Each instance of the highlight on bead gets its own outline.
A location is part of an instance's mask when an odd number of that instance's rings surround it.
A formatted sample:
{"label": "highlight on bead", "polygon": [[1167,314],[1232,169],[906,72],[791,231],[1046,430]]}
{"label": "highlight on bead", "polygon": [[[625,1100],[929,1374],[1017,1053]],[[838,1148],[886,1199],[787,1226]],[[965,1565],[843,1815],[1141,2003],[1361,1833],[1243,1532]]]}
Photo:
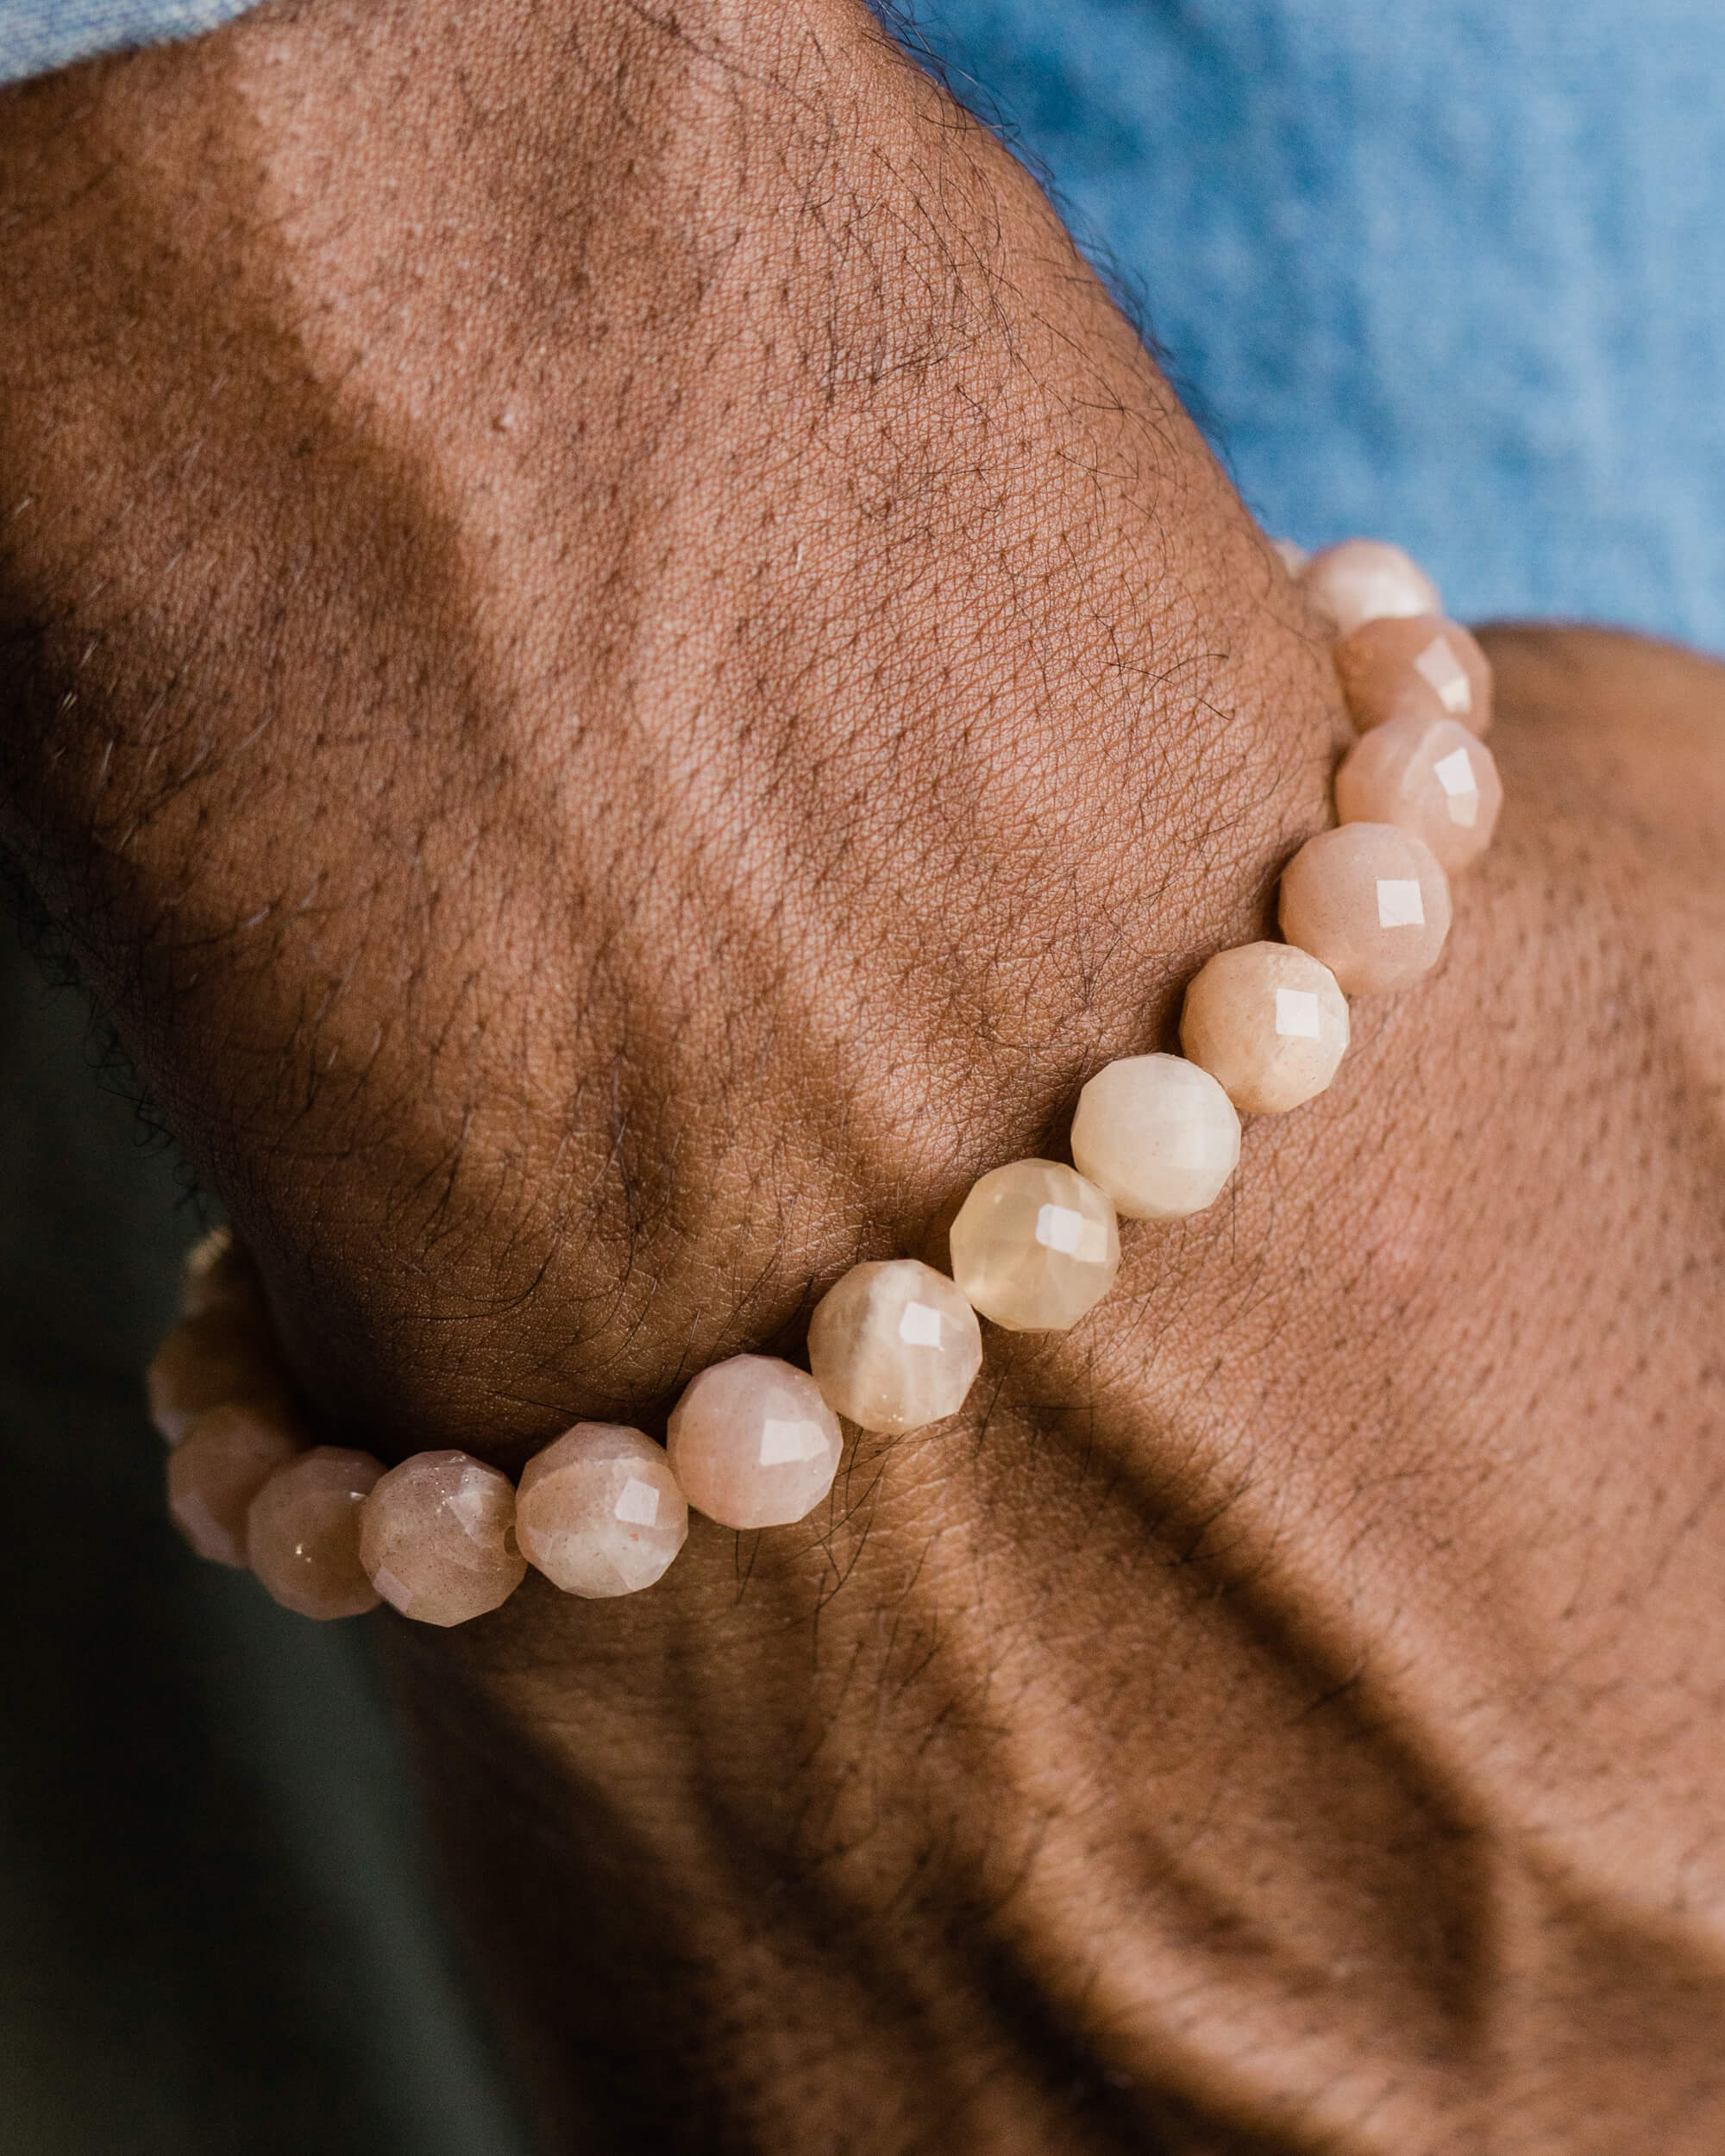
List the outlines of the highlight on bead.
{"label": "highlight on bead", "polygon": [[982,1363],[983,1342],[975,1310],[955,1282],[917,1259],[864,1263],[850,1269],[820,1300],[811,1320],[808,1349],[812,1374],[829,1407],[865,1431],[898,1434],[944,1420],[960,1409]]}
{"label": "highlight on bead", "polygon": [[1008,1331],[1064,1331],[1089,1312],[1113,1285],[1121,1258],[1114,1206],[1103,1191],[1073,1168],[1046,1160],[1025,1160],[992,1169],[975,1184],[953,1222],[949,1236],[955,1282],[977,1312]]}
{"label": "highlight on bead", "polygon": [[609,1598],[640,1591],[660,1579],[683,1546],[688,1533],[688,1506],[662,1447],[633,1427],[584,1421],[534,1457],[524,1471],[516,1501],[516,1534],[523,1557],[563,1592],[586,1599]]}
{"label": "highlight on bead", "polygon": [[696,1373],[671,1412],[665,1445],[630,1426],[580,1421],[529,1460],[516,1489],[499,1470],[457,1449],[418,1452],[388,1470],[369,1453],[311,1443],[298,1416],[256,1265],[226,1229],[205,1238],[185,1263],[180,1318],[146,1373],[149,1411],[166,1444],[169,1513],[195,1551],[228,1566],[249,1566],[279,1602],[315,1618],[357,1614],[385,1601],[412,1620],[452,1626],[500,1608],[533,1568],[556,1589],[589,1601],[628,1595],[655,1585],[686,1545],[692,1509],[734,1531],[781,1526],[807,1517],[828,1498],[842,1458],[844,1426],[892,1437],[941,1422],[963,1408],[985,1355],[980,1318],[1009,1332],[1063,1332],[1080,1323],[1110,1290],[1122,1262],[1118,1218],[1164,1225],[1202,1215],[1226,1189],[1240,1159],[1242,1116],[1283,1115],[1319,1098],[1335,1081],[1351,1041],[1348,996],[1402,990],[1439,962],[1452,922],[1451,875],[1470,868],[1491,841],[1502,798],[1495,761],[1481,739],[1491,721],[1491,668],[1473,637],[1442,616],[1438,588],[1398,547],[1352,539],[1308,557],[1290,542],[1269,542],[1336,634],[1330,649],[1357,737],[1335,777],[1336,826],[1309,837],[1283,868],[1277,904],[1282,937],[1217,951],[1186,986],[1177,1055],[1155,1050],[1118,1056],[1082,1087],[1071,1129],[1072,1162],[1026,1158],[988,1169],[966,1193],[948,1231],[950,1277],[916,1257],[868,1259],[844,1272],[812,1312],[806,1371],[772,1355],[737,1354]]}
{"label": "highlight on bead", "polygon": [[1081,1171],[1110,1198],[1117,1212],[1131,1219],[1170,1221],[1206,1210],[1220,1194],[1238,1163],[1241,1139],[1238,1112],[1220,1083],[1197,1062],[1169,1054],[1154,1054],[1117,1060],[1095,1075],[1082,1089],[1070,1137],[1074,1157]]}
{"label": "highlight on bead", "polygon": [[1181,1040],[1183,1054],[1217,1081],[1239,1113],[1285,1113],[1314,1098],[1331,1085],[1349,1044],[1351,1026],[1346,1000],[1330,969],[1302,949],[1265,941],[1224,950],[1211,959],[1188,986],[1182,1010]]}
{"label": "highlight on bead", "polygon": [[1332,644],[1332,657],[1352,722],[1361,733],[1399,718],[1449,718],[1483,738],[1492,722],[1492,668],[1477,642],[1465,628],[1432,614],[1408,617],[1374,617]]}

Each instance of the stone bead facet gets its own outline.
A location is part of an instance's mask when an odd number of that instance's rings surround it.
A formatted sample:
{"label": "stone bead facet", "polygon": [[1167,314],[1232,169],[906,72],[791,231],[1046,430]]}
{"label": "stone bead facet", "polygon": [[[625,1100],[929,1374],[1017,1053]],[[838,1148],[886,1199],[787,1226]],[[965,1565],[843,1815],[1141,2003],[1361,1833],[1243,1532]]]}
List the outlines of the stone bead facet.
{"label": "stone bead facet", "polygon": [[1195,976],[1186,992],[1181,1024],[1181,1044],[1187,1057],[1214,1076],[1242,1113],[1280,1113],[1296,1107],[1328,1087],[1350,1041],[1347,1003],[1331,970],[1309,953],[1286,944],[1260,942],[1219,952]]}
{"label": "stone bead facet", "polygon": [[1362,732],[1402,717],[1454,719],[1478,737],[1488,732],[1492,715],[1492,671],[1483,650],[1468,630],[1434,615],[1371,620],[1333,644],[1332,655],[1353,725]]}
{"label": "stone bead facet", "polygon": [[1066,1330],[1079,1321],[1110,1288],[1119,1270],[1120,1250],[1114,1206],[1104,1192],[1076,1170],[1057,1163],[1032,1159],[1007,1163],[984,1175],[973,1187],[950,1226],[950,1243],[955,1282],[977,1311],[1004,1328],[1017,1331]]}
{"label": "stone bead facet", "polygon": [[1436,963],[1450,926],[1451,902],[1446,876],[1427,847],[1414,835],[1383,823],[1351,823],[1314,837],[1290,862],[1281,880],[1279,922],[1287,940],[1324,962],[1346,994],[1389,993],[1412,984]]}
{"label": "stone bead facet", "polygon": [[180,1444],[169,1453],[166,1464],[168,1511],[182,1534],[198,1555],[235,1568],[247,1565],[246,1522],[250,1504],[267,1482],[304,1449],[299,1433],[282,1415],[253,1403],[230,1401],[208,1409],[193,1421]]}
{"label": "stone bead facet", "polygon": [[1448,875],[1469,867],[1488,847],[1502,806],[1502,791],[1490,753],[1468,730],[1453,719],[1404,717],[1375,728],[1358,740],[1341,764],[1335,780],[1335,807],[1342,822],[1392,824],[1421,837]]}
{"label": "stone bead facet", "polygon": [[692,1381],[669,1418],[667,1438],[670,1467],[690,1506],[725,1526],[762,1528],[801,1520],[827,1495],[837,1471],[843,1442],[839,1425],[811,1376],[777,1358],[743,1354],[708,1367]]}
{"label": "stone bead facet", "polygon": [[856,1264],[821,1299],[810,1322],[808,1351],[812,1375],[829,1407],[869,1432],[901,1433],[944,1419],[959,1409],[981,1365],[983,1345],[975,1310],[953,1282],[919,1260],[900,1260]]}
{"label": "stone bead facet", "polygon": [[217,1308],[229,1308],[255,1314],[262,1310],[261,1286],[251,1257],[225,1226],[213,1229],[195,1245],[184,1262],[181,1280],[181,1315],[190,1319]]}
{"label": "stone bead facet", "polygon": [[637,1429],[624,1426],[580,1422],[536,1456],[524,1470],[516,1500],[516,1534],[524,1557],[563,1592],[587,1599],[610,1598],[639,1591],[656,1583],[682,1548],[688,1532],[688,1507],[664,1449]]}
{"label": "stone bead facet", "polygon": [[1377,541],[1352,539],[1321,550],[1313,556],[1301,576],[1303,587],[1314,604],[1333,623],[1338,636],[1347,636],[1366,622],[1381,618],[1441,614],[1439,588],[1400,547]]}
{"label": "stone bead facet", "polygon": [[515,1545],[516,1490],[505,1475],[458,1450],[441,1450],[413,1455],[383,1475],[367,1496],[360,1519],[360,1562],[378,1594],[406,1618],[442,1626],[461,1623],[500,1607],[524,1578],[527,1564]]}
{"label": "stone bead facet", "polygon": [[1073,1156],[1081,1172],[1106,1194],[1119,1212],[1130,1218],[1170,1221],[1202,1211],[1214,1201],[1238,1165],[1240,1139],[1239,1115],[1223,1087],[1210,1073],[1180,1056],[1153,1054],[1116,1060],[1091,1079],[1082,1092],[1071,1132]]}
{"label": "stone bead facet", "polygon": [[375,1607],[380,1598],[360,1560],[361,1507],[385,1470],[378,1459],[361,1451],[320,1445],[276,1473],[254,1499],[248,1515],[246,1534],[248,1563],[275,1601],[303,1615],[325,1620],[357,1614]]}
{"label": "stone bead facet", "polygon": [[177,1445],[198,1416],[215,1406],[236,1399],[278,1402],[280,1390],[258,1321],[244,1311],[224,1305],[208,1308],[182,1321],[165,1339],[145,1374],[151,1420],[166,1443]]}

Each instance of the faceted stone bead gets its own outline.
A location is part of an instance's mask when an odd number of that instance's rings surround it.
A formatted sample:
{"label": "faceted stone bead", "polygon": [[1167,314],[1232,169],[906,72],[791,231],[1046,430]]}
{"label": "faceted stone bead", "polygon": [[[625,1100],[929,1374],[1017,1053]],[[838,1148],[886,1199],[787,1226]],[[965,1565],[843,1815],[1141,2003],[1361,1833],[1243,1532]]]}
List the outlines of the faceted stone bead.
{"label": "faceted stone bead", "polygon": [[1352,724],[1362,732],[1400,717],[1455,719],[1477,737],[1485,735],[1491,722],[1493,679],[1490,666],[1478,643],[1465,629],[1433,615],[1371,620],[1333,644],[1332,654]]}
{"label": "faceted stone bead", "polygon": [[1186,992],[1181,1024],[1181,1044],[1187,1056],[1216,1079],[1242,1113],[1279,1113],[1295,1108],[1327,1088],[1350,1041],[1350,1021],[1346,1000],[1330,969],[1306,951],[1283,943],[1260,942],[1217,953],[1196,975]]}
{"label": "faceted stone bead", "polygon": [[1238,1113],[1221,1085],[1206,1070],[1180,1056],[1154,1054],[1117,1060],[1092,1078],[1082,1092],[1070,1136],[1074,1158],[1080,1170],[1128,1218],[1169,1221],[1203,1211],[1219,1196],[1238,1163],[1241,1135]]}
{"label": "faceted stone bead", "polygon": [[1075,1169],[1047,1160],[1024,1160],[990,1170],[975,1184],[950,1226],[950,1243],[955,1282],[977,1312],[1007,1330],[1065,1330],[1078,1322],[1112,1287],[1120,1263],[1115,1207],[1103,1191]]}
{"label": "faceted stone bead", "polygon": [[166,1338],[146,1372],[146,1388],[152,1421],[168,1445],[177,1445],[198,1417],[212,1407],[235,1399],[279,1404],[282,1392],[259,1321],[244,1312],[226,1306],[210,1308],[182,1321]]}
{"label": "faceted stone bead", "polygon": [[591,1600],[639,1592],[659,1580],[684,1545],[688,1530],[688,1507],[664,1449],[636,1428],[606,1424],[580,1423],[536,1456],[524,1470],[516,1500],[516,1533],[524,1557],[563,1592]]}
{"label": "faceted stone bead", "polygon": [[1424,841],[1446,873],[1453,875],[1471,865],[1488,848],[1502,805],[1502,787],[1490,750],[1455,719],[1408,717],[1389,721],[1361,736],[1343,761],[1335,780],[1335,805],[1342,823],[1392,824]]}
{"label": "faceted stone bead", "polygon": [[972,1307],[952,1282],[918,1260],[904,1259],[855,1265],[822,1299],[811,1320],[808,1349],[812,1375],[828,1406],[869,1432],[902,1432],[939,1420],[958,1411],[981,1365],[982,1345],[979,1324]]}
{"label": "faceted stone bead", "polygon": [[181,1286],[181,1315],[189,1319],[218,1308],[235,1310],[254,1317],[261,1314],[264,1308],[260,1280],[248,1252],[238,1244],[229,1228],[223,1226],[212,1230],[190,1251],[183,1265]]}
{"label": "faceted stone bead", "polygon": [[442,1626],[460,1624],[498,1608],[518,1586],[527,1567],[515,1540],[516,1493],[506,1476],[457,1450],[443,1450],[413,1455],[383,1475],[367,1499],[361,1515],[359,1551],[361,1565],[379,1595],[406,1618]]}
{"label": "faceted stone bead", "polygon": [[1279,922],[1286,939],[1327,964],[1342,990],[1348,994],[1387,993],[1408,986],[1436,963],[1450,926],[1451,902],[1446,876],[1427,847],[1414,835],[1383,823],[1351,823],[1308,840],[1283,872],[1280,889]]}
{"label": "faceted stone bead", "polygon": [[167,1510],[184,1537],[198,1555],[235,1568],[247,1565],[247,1516],[252,1501],[271,1476],[300,1453],[304,1441],[295,1427],[274,1410],[238,1401],[216,1406],[198,1417],[166,1460]]}
{"label": "faceted stone bead", "polygon": [[811,1376],[776,1358],[743,1354],[706,1368],[687,1386],[668,1422],[668,1448],[671,1469],[691,1506],[723,1526],[756,1529],[803,1520],[828,1493],[837,1471],[843,1442],[838,1423]]}
{"label": "faceted stone bead", "polygon": [[1302,574],[1302,586],[1319,610],[1333,622],[1338,636],[1347,636],[1365,622],[1380,618],[1442,613],[1439,588],[1401,548],[1380,542],[1356,538],[1315,553]]}
{"label": "faceted stone bead", "polygon": [[278,1603],[308,1617],[330,1619],[361,1613],[376,1606],[380,1598],[360,1561],[360,1535],[363,1503],[384,1472],[380,1462],[361,1451],[319,1445],[272,1476],[251,1503],[245,1528],[248,1561],[259,1579]]}

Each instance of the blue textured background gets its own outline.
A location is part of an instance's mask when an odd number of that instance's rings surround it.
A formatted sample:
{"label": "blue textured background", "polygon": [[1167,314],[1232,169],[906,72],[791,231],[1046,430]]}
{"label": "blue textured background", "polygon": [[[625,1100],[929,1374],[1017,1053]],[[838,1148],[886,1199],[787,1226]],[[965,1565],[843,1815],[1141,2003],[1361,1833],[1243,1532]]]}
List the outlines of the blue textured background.
{"label": "blue textured background", "polygon": [[246,10],[251,0],[0,0],[0,84],[40,73],[96,53],[205,31]]}
{"label": "blue textured background", "polygon": [[[1398,538],[1433,567],[1458,614],[1551,613],[1631,623],[1725,649],[1725,0],[911,0],[928,47],[1044,169],[1085,239],[1144,299],[1148,317],[1251,504],[1270,528],[1314,543],[1358,530]],[[0,79],[143,33],[166,34],[240,11],[240,0],[0,0]]]}

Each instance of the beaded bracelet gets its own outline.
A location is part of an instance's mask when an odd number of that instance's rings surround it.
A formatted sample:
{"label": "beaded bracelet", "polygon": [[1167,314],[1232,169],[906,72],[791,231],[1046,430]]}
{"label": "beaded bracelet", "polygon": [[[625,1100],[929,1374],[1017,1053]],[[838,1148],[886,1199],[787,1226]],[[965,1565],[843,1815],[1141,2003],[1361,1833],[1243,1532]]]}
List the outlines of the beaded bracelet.
{"label": "beaded bracelet", "polygon": [[671,1412],[665,1446],[630,1426],[580,1422],[530,1460],[518,1482],[459,1450],[420,1452],[387,1470],[369,1453],[312,1444],[298,1420],[255,1267],[224,1230],[201,1244],[188,1263],[181,1319],[147,1374],[152,1416],[168,1444],[168,1507],[199,1554],[254,1570],[277,1601],[314,1618],[355,1614],[385,1600],[407,1617],[448,1626],[499,1608],[533,1565],[564,1592],[591,1599],[632,1593],[657,1581],[684,1545],[691,1507],[735,1530],[802,1520],[831,1489],[842,1451],[841,1417],[869,1432],[906,1432],[956,1413],[982,1366],[981,1317],[1010,1331],[1070,1329],[1107,1293],[1120,1263],[1118,1217],[1168,1222],[1204,1211],[1230,1181],[1240,1153],[1240,1115],[1287,1112],[1328,1087],[1350,1041],[1348,996],[1404,988],[1436,963],[1451,924],[1450,879],[1488,846],[1502,796],[1484,735],[1490,721],[1491,671],[1469,632],[1442,618],[1437,588],[1399,548],[1356,539],[1308,558],[1285,541],[1273,547],[1329,629],[1339,682],[1358,735],[1334,780],[1338,824],[1302,845],[1281,876],[1278,915],[1283,937],[1219,952],[1188,986],[1179,1029],[1183,1056],[1149,1053],[1112,1062],[1082,1087],[1071,1131],[1073,1163],[1025,1159],[986,1172],[970,1190],[950,1226],[950,1277],[912,1257],[854,1265],[816,1306],[808,1332],[808,1371],[775,1357],[740,1354],[699,1372]]}

